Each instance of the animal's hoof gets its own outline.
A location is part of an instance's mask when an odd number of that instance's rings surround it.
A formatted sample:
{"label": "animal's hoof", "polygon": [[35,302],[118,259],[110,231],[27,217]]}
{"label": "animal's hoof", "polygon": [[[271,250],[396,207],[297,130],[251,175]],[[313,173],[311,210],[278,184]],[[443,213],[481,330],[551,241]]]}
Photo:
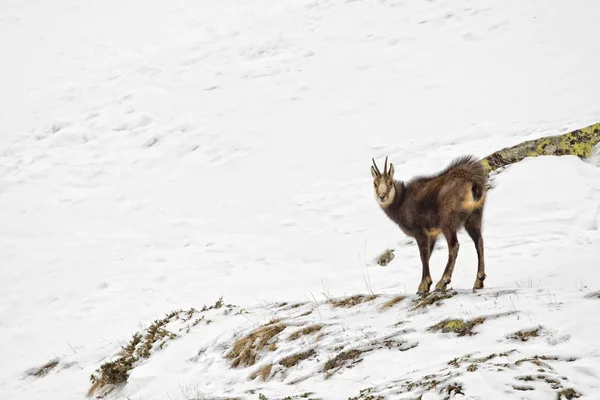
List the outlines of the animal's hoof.
{"label": "animal's hoof", "polygon": [[445,293],[446,291],[447,285],[451,282],[445,282],[442,280],[437,283],[434,291],[437,292]]}
{"label": "animal's hoof", "polygon": [[419,285],[418,288],[417,294],[425,295],[429,293],[432,282],[430,277],[426,277],[428,278],[423,279]]}
{"label": "animal's hoof", "polygon": [[476,290],[483,289],[484,287],[484,281],[486,277],[486,275],[484,274],[481,276],[478,275],[476,279],[473,288],[474,293]]}
{"label": "animal's hoof", "polygon": [[475,283],[473,287],[473,292],[484,288],[484,282],[478,279]]}

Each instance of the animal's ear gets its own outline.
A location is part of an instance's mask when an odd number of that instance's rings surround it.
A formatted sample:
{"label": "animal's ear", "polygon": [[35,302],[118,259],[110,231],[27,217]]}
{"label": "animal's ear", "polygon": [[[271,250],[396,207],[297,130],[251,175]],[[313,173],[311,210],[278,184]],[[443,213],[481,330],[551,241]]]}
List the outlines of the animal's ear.
{"label": "animal's ear", "polygon": [[394,167],[392,163],[391,162],[389,167],[388,174],[391,179],[392,178],[394,177]]}
{"label": "animal's ear", "polygon": [[370,168],[372,176],[376,179],[377,177],[378,179],[378,174],[374,167],[372,165]]}

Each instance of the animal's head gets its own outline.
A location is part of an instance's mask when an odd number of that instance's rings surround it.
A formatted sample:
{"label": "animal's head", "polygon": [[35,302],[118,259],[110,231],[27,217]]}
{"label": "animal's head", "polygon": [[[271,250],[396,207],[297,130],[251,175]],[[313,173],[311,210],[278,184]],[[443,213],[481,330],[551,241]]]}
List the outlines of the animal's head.
{"label": "animal's head", "polygon": [[386,156],[383,175],[372,158],[373,166],[371,166],[371,173],[374,180],[373,182],[374,186],[375,198],[382,207],[386,207],[392,203],[396,194],[395,186],[393,182],[394,168],[393,164],[390,163],[388,170],[387,162],[387,158]]}

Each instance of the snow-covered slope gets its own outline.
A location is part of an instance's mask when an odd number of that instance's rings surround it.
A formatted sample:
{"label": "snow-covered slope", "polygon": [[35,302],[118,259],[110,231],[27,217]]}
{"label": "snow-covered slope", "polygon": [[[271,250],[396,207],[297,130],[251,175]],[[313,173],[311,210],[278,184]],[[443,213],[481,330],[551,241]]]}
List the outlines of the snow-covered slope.
{"label": "snow-covered slope", "polygon": [[[194,397],[180,388],[198,387],[201,394],[258,397],[246,391],[261,388],[269,399],[313,391],[320,398],[346,398],[371,385],[380,394],[395,398],[388,385],[435,373],[451,359],[479,351],[482,356],[518,348],[521,353],[503,364],[534,355],[577,357],[561,370],[571,386],[590,398],[597,398],[599,377],[598,300],[584,295],[600,290],[600,169],[596,158],[587,163],[573,157],[543,157],[522,161],[498,175],[486,209],[484,233],[487,263],[487,289],[476,296],[469,291],[475,276],[475,251],[466,235],[460,234],[461,248],[452,284],[459,294],[421,315],[403,303],[380,314],[382,298],[356,307],[327,309],[326,298],[369,292],[413,296],[421,275],[418,251],[382,213],[373,199],[369,159],[390,156],[401,179],[438,170],[463,152],[481,156],[525,140],[582,127],[600,120],[597,38],[600,34],[600,7],[594,0],[554,1],[343,1],[339,0],[158,2],[133,0],[100,2],[65,0],[46,2],[6,0],[0,8],[0,222],[0,397],[10,399],[80,399],[90,387],[89,376],[138,330],[171,311],[214,303],[221,296],[250,314],[217,315],[214,323],[195,327],[134,370],[127,386],[112,396],[142,400]],[[278,302],[306,302],[317,310],[300,322],[333,324],[331,337],[358,345],[360,331],[383,337],[396,322],[405,321],[403,339],[418,346],[402,352],[370,352],[356,368],[324,378],[316,358],[298,365],[310,378],[294,385],[278,376],[267,382],[247,379],[253,369],[230,369],[225,355],[234,336],[277,317]],[[516,391],[498,375],[478,371],[463,378],[466,395],[475,398],[547,398],[547,390]],[[504,312],[515,312],[478,326],[479,335],[459,337],[425,330],[444,318],[470,318]],[[546,328],[543,338],[518,344],[503,342],[505,335],[538,323]],[[58,357],[62,365],[36,380],[24,372]],[[442,240],[432,258],[434,281],[441,274],[447,254]],[[373,264],[373,258],[388,247],[395,249],[396,258],[386,268]],[[313,342],[322,358],[335,353],[331,345]]]}

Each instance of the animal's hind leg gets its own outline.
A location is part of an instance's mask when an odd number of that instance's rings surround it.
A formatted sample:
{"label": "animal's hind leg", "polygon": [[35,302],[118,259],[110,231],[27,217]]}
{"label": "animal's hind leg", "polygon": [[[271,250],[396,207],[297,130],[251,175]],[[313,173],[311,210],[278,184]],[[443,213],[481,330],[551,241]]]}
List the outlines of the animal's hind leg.
{"label": "animal's hind leg", "polygon": [[448,230],[446,230],[443,232],[448,244],[448,251],[449,251],[447,264],[442,277],[436,285],[436,291],[445,292],[447,286],[451,281],[454,268],[458,252],[460,246],[457,237],[456,232]]}
{"label": "animal's hind leg", "polygon": [[473,213],[465,223],[465,229],[474,242],[476,248],[478,259],[478,267],[476,279],[473,288],[475,290],[484,288],[484,281],[486,277],[485,271],[484,252],[484,243],[481,231],[483,209],[479,208]]}

